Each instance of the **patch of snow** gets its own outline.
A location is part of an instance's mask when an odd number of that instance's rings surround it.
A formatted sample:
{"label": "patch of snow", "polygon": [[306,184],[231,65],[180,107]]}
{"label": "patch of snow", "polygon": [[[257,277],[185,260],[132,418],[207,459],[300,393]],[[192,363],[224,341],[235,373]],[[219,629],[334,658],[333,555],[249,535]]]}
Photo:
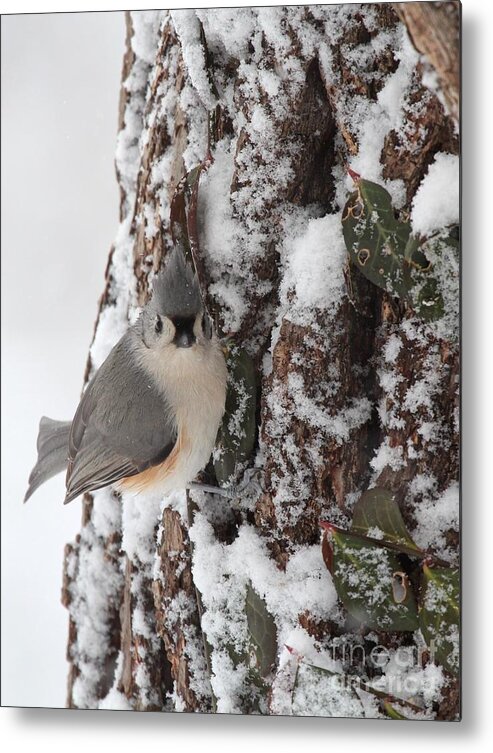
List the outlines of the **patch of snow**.
{"label": "patch of snow", "polygon": [[151,66],[155,61],[158,39],[158,34],[163,18],[163,11],[132,11],[131,15],[134,33],[131,39],[131,45],[136,56]]}
{"label": "patch of snow", "polygon": [[414,232],[426,236],[446,226],[458,223],[459,219],[459,190],[460,186],[459,173],[459,156],[443,153],[437,153],[420,185],[414,198],[412,206],[411,222]]}
{"label": "patch of snow", "polygon": [[[104,538],[95,529],[94,524],[90,522],[81,530],[75,576],[69,590],[71,598],[70,613],[77,629],[76,641],[70,649],[71,657],[77,665],[80,672],[73,685],[73,700],[78,708],[97,708],[100,679],[110,651],[112,640],[110,622],[120,602],[120,597],[123,584],[123,575],[120,571],[115,549],[115,560],[111,560],[106,554]],[[94,492],[94,505],[98,506],[98,497],[101,492]],[[108,494],[102,493],[103,505]],[[107,527],[107,519],[105,515],[103,527]]]}
{"label": "patch of snow", "polygon": [[286,223],[286,236],[284,242],[284,256],[286,268],[280,292],[285,296],[290,288],[295,288],[298,307],[307,309],[334,310],[340,305],[345,294],[345,284],[343,271],[347,256],[339,213],[318,218],[309,219],[300,233],[298,223]]}
{"label": "patch of snow", "polygon": [[384,357],[386,362],[390,364],[395,364],[396,360],[402,347],[402,340],[397,334],[393,333],[387,340],[384,346]]}
{"label": "patch of snow", "polygon": [[384,468],[389,467],[393,470],[398,470],[405,466],[402,447],[398,446],[394,447],[390,446],[388,438],[385,439],[376,452],[374,458],[369,462],[376,474],[380,473]]}
{"label": "patch of snow", "polygon": [[205,55],[205,49],[201,41],[200,32],[200,22],[195,10],[182,9],[170,11],[175,29],[180,40],[182,53],[189,77],[192,85],[198,93],[204,105],[209,109],[213,109],[217,101],[212,91],[207,70]]}
{"label": "patch of snow", "polygon": [[[443,492],[437,496],[433,489],[423,489],[423,495],[414,506],[414,513],[417,523],[416,528],[413,532],[413,537],[418,546],[424,549],[432,548],[438,555],[447,559],[457,556],[448,550],[445,535],[449,530],[459,532],[459,483],[453,483]],[[416,495],[414,488],[410,491]]]}

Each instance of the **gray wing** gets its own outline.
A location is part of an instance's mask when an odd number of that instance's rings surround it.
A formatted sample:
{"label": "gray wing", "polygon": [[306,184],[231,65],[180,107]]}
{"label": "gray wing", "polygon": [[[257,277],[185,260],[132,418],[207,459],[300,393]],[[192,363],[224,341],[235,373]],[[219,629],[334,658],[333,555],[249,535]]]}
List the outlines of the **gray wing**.
{"label": "gray wing", "polygon": [[66,503],[85,492],[106,486],[126,477],[139,473],[163,461],[171,451],[176,441],[176,428],[170,418],[169,407],[133,354],[135,350],[134,333],[130,329],[114,348],[85,391],[73,420],[69,440],[69,460],[66,483],[67,488]]}

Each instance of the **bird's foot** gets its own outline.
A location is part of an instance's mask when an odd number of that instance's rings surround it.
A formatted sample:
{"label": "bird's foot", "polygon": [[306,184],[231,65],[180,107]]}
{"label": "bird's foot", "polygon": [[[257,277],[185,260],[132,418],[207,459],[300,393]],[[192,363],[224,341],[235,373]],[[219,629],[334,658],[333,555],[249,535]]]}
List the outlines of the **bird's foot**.
{"label": "bird's foot", "polygon": [[262,492],[261,478],[262,472],[260,468],[253,468],[245,471],[242,478],[238,484],[222,487],[194,482],[187,485],[186,489],[200,491],[221,496],[228,499],[233,500],[243,497],[255,497]]}

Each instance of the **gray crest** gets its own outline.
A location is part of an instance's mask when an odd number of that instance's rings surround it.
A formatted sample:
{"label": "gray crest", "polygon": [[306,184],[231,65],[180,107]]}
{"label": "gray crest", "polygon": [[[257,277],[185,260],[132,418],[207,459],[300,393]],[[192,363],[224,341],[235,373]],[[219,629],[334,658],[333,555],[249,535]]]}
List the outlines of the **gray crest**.
{"label": "gray crest", "polygon": [[178,317],[195,317],[203,307],[199,282],[196,274],[190,265],[186,262],[183,252],[179,247],[175,247],[167,259],[164,269],[160,271],[153,281],[153,293],[152,300],[153,308],[160,314],[169,318]]}

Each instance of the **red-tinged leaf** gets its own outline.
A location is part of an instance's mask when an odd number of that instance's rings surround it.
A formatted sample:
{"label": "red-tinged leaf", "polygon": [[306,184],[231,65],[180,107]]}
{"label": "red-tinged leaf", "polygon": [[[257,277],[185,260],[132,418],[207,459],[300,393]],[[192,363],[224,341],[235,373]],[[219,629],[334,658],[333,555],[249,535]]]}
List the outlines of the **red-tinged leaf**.
{"label": "red-tinged leaf", "polygon": [[199,19],[200,39],[203,49],[207,76],[210,88],[212,93],[216,99],[219,99],[219,95],[214,78],[213,69],[213,56],[208,47],[205,32],[201,21]]}
{"label": "red-tinged leaf", "polygon": [[199,253],[199,240],[197,220],[198,191],[199,189],[200,177],[204,169],[206,169],[205,162],[201,164],[188,173],[187,180],[189,191],[189,196],[187,216],[187,230],[191,253],[200,279],[203,279],[203,270],[201,264],[201,259]]}
{"label": "red-tinged leaf", "polygon": [[333,572],[333,552],[331,544],[328,537],[327,532],[324,532],[322,540],[322,554],[324,562],[327,568],[332,575]]}
{"label": "red-tinged leaf", "polygon": [[173,242],[176,245],[181,244],[187,253],[189,249],[186,203],[185,195],[186,187],[186,176],[178,184],[176,188],[171,202],[170,213],[170,229]]}
{"label": "red-tinged leaf", "polygon": [[204,288],[204,269],[199,246],[199,236],[197,218],[198,194],[201,174],[210,165],[210,160],[206,157],[204,161],[189,171],[177,185],[170,207],[170,227],[173,244],[181,246],[185,255],[197,273],[202,291]]}

